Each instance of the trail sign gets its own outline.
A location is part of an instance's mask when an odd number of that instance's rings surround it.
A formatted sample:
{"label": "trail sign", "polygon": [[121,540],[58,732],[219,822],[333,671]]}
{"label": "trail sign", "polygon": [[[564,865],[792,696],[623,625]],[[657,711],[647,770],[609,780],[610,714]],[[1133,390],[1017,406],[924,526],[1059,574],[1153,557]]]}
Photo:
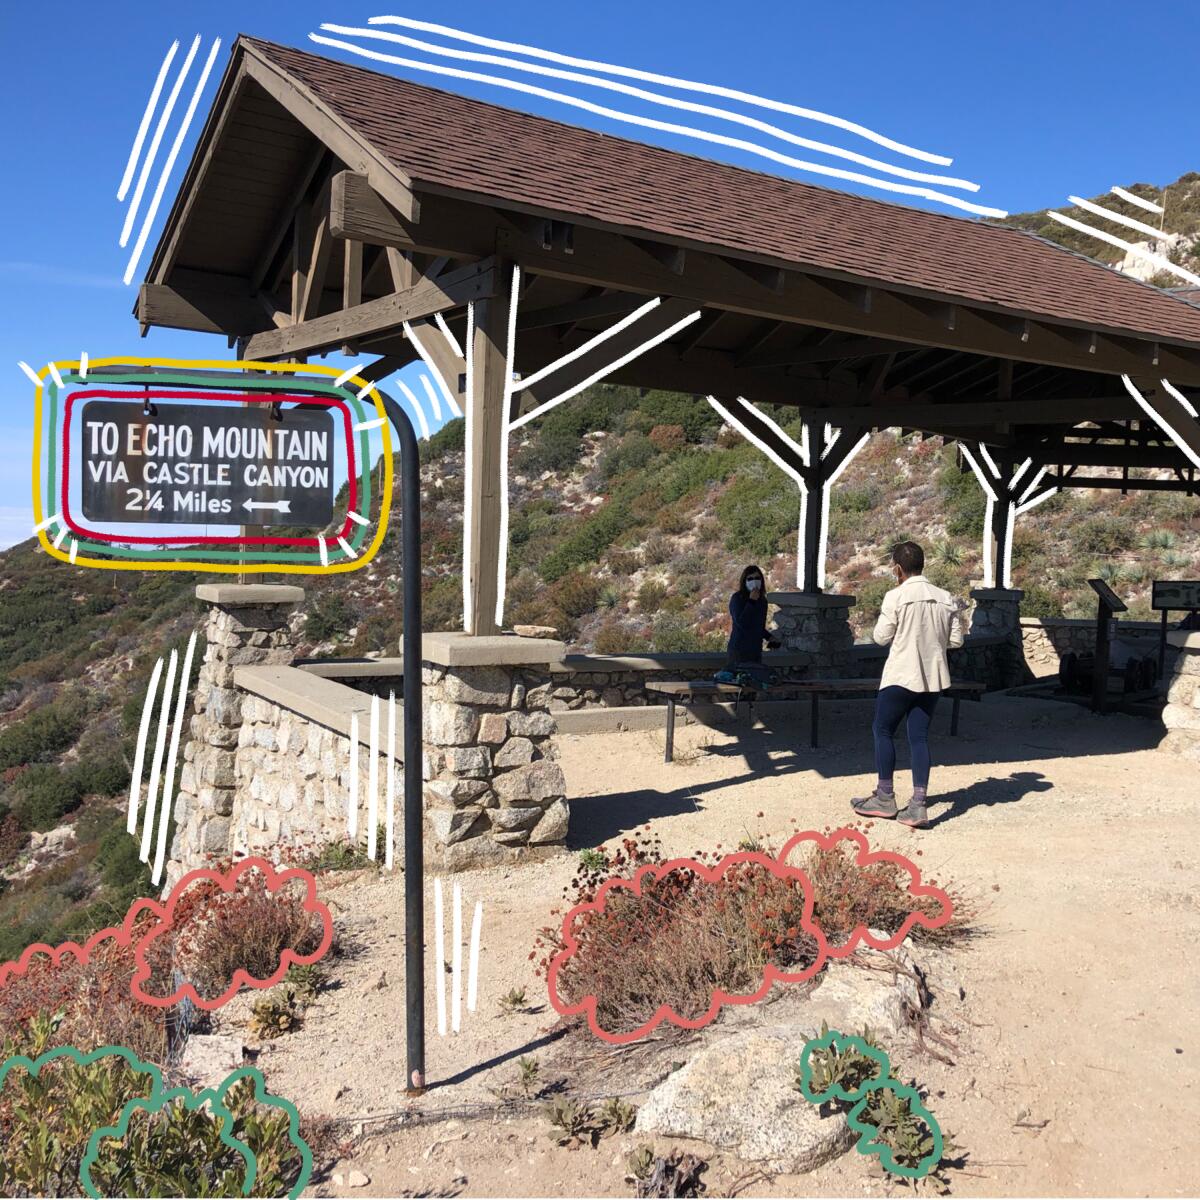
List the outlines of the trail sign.
{"label": "trail sign", "polygon": [[327,408],[308,405],[276,410],[265,404],[237,408],[156,403],[148,410],[138,402],[91,400],[82,407],[82,505],[85,518],[100,522],[213,524],[321,527],[332,519],[335,441],[332,416]]}
{"label": "trail sign", "polygon": [[1152,595],[1151,608],[1158,610],[1200,610],[1200,581],[1156,580],[1152,584]]}

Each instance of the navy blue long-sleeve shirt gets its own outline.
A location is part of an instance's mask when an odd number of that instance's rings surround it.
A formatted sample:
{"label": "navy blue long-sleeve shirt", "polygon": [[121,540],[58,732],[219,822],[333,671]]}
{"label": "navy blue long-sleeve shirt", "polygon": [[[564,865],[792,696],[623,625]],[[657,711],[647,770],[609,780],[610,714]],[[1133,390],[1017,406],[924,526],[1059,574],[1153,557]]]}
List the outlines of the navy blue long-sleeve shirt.
{"label": "navy blue long-sleeve shirt", "polygon": [[765,595],[756,600],[750,598],[739,591],[732,594],[729,604],[732,625],[728,648],[730,662],[762,662],[763,642],[768,638],[766,627],[768,606]]}

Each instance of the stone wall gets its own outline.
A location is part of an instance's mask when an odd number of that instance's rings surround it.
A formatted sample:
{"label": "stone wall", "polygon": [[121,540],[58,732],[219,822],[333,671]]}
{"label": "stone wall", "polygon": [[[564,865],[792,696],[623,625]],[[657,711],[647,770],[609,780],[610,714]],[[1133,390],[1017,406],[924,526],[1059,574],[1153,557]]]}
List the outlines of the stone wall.
{"label": "stone wall", "polygon": [[193,693],[191,718],[173,814],[175,830],[166,876],[168,888],[183,872],[229,850],[233,809],[238,789],[236,760],[242,716],[243,695],[234,684],[234,671],[244,664],[290,663],[295,653],[295,638],[290,622],[293,607],[304,596],[301,588],[262,588],[207,584],[197,587],[197,598],[211,602],[205,625],[207,648]]}
{"label": "stone wall", "polygon": [[[1057,675],[1061,661],[1068,653],[1091,654],[1095,651],[1095,619],[1021,618],[1020,623],[1025,659],[1035,676]],[[1113,623],[1113,636],[1131,644],[1138,655],[1147,655],[1157,659],[1161,629],[1160,623],[1118,620]],[[1169,675],[1174,661],[1175,649],[1168,645],[1164,670]]]}
{"label": "stone wall", "polygon": [[444,865],[449,869],[502,859],[508,850],[560,843],[566,838],[568,818],[565,783],[553,739],[558,728],[550,710],[556,688],[548,670],[502,665],[452,666],[427,663],[422,666],[425,721],[425,816]]}
{"label": "stone wall", "polygon": [[1200,632],[1178,632],[1168,633],[1168,643],[1177,652],[1162,718],[1168,732],[1162,744],[1165,748],[1200,763]]}

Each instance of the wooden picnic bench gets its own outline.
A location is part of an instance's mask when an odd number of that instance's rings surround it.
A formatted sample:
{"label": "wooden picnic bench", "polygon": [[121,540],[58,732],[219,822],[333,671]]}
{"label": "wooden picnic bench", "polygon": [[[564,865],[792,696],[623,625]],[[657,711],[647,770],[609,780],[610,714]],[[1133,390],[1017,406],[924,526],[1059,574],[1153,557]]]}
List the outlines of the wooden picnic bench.
{"label": "wooden picnic bench", "polygon": [[[734,699],[735,717],[741,701],[747,702],[749,718],[753,721],[753,705],[756,699],[771,699],[792,700],[807,694],[810,698],[810,746],[815,749],[819,743],[820,698],[826,696],[873,694],[879,687],[879,678],[860,679],[821,679],[784,681],[766,691],[729,683],[722,683],[712,680],[646,682],[646,691],[663,695],[666,701],[666,723],[665,762],[672,763],[677,706],[714,701],[724,696]],[[955,737],[958,732],[960,702],[964,699],[979,701],[986,688],[986,684],[974,682],[956,682],[942,694],[952,700],[950,734]]]}

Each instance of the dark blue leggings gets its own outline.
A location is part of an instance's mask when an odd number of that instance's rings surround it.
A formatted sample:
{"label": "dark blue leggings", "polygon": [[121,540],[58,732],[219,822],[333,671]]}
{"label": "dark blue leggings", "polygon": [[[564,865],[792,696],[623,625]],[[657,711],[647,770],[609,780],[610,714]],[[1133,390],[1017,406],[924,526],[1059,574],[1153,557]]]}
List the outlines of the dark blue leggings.
{"label": "dark blue leggings", "polygon": [[930,756],[928,742],[928,732],[939,694],[914,692],[899,686],[889,686],[878,691],[873,728],[878,778],[884,781],[892,781],[896,758],[894,736],[902,719],[907,717],[907,734],[910,750],[912,780],[914,787],[927,787],[930,773]]}

